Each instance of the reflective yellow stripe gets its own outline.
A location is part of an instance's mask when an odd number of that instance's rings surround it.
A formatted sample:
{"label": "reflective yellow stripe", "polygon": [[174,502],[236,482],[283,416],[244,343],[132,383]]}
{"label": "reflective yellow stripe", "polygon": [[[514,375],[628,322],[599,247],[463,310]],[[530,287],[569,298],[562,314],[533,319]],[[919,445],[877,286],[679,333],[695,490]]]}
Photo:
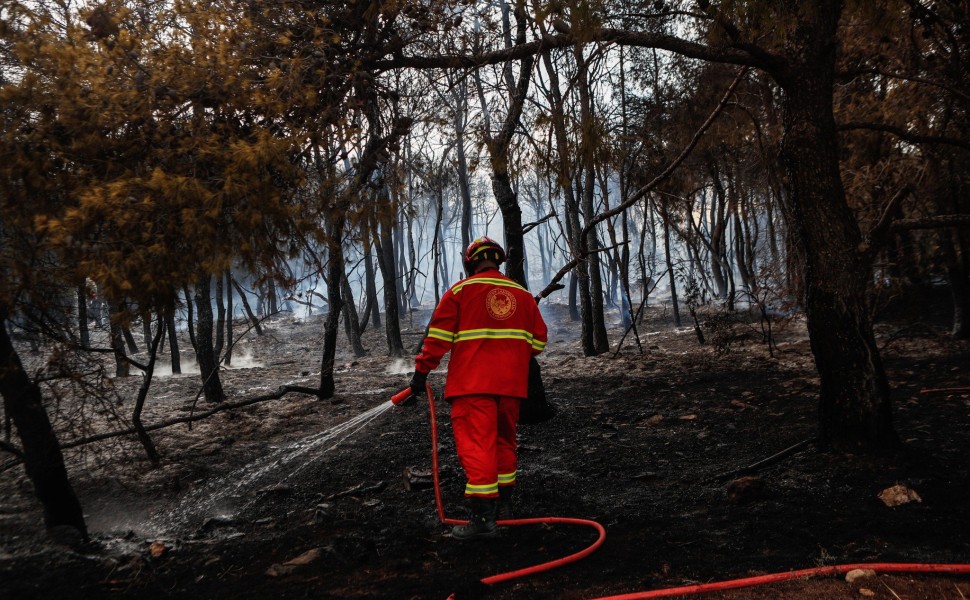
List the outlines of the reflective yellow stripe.
{"label": "reflective yellow stripe", "polygon": [[523,286],[515,282],[503,279],[493,278],[469,278],[458,283],[451,288],[451,292],[455,294],[459,293],[465,286],[476,284],[489,284],[498,286],[515,288],[520,290],[527,291]]}
{"label": "reflective yellow stripe", "polygon": [[498,474],[498,485],[506,484],[510,484],[516,482],[516,472],[505,474]]}
{"label": "reflective yellow stripe", "polygon": [[543,351],[547,344],[547,342],[545,342],[533,339],[531,343],[532,347],[540,352]]}
{"label": "reflective yellow stripe", "polygon": [[455,336],[455,342],[477,339],[520,339],[525,341],[534,346],[536,343],[532,334],[526,330],[516,329],[472,329],[458,331]]}
{"label": "reflective yellow stripe", "polygon": [[493,495],[498,493],[498,481],[497,483],[481,485],[466,484],[465,495],[473,496],[474,495]]}
{"label": "reflective yellow stripe", "polygon": [[451,343],[455,342],[455,334],[451,332],[444,330],[436,328],[429,328],[427,336],[445,341]]}

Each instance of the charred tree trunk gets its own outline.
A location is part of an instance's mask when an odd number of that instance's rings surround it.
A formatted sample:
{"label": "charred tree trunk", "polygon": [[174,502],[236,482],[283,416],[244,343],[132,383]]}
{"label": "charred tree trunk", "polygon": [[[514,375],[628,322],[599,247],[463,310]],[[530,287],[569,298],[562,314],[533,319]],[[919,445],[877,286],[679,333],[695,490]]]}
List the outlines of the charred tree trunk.
{"label": "charred tree trunk", "polygon": [[115,359],[115,377],[128,377],[130,374],[130,368],[125,350],[125,345],[122,326],[120,321],[121,317],[121,311],[119,308],[118,312],[112,312],[109,316],[110,343]]}
{"label": "charred tree trunk", "polygon": [[671,242],[671,226],[669,222],[670,218],[667,209],[666,200],[662,200],[660,206],[662,217],[664,232],[664,248],[671,299],[673,314],[676,327],[682,327],[682,321],[679,306],[679,302],[677,290],[675,271],[672,259]]}
{"label": "charred tree trunk", "polygon": [[198,346],[195,333],[195,325],[194,306],[191,293],[189,288],[186,285],[183,290],[186,306],[186,325],[190,341],[194,351]]}
{"label": "charred tree trunk", "polygon": [[177,374],[181,374],[180,361],[180,352],[178,343],[175,319],[175,309],[173,305],[166,311],[165,318],[165,326],[167,330],[170,351],[171,369],[173,375]]}
{"label": "charred tree trunk", "polygon": [[253,325],[255,331],[258,337],[264,334],[258,317],[254,313],[250,305],[246,294],[244,290],[241,286],[235,279],[231,279],[234,288],[240,296],[240,299],[248,318]]}
{"label": "charred tree trunk", "polygon": [[392,226],[386,218],[380,225],[380,241],[377,246],[378,264],[384,280],[383,290],[384,294],[385,320],[385,329],[387,340],[389,357],[403,357],[405,353],[401,336],[398,307],[397,280],[395,265],[392,231]]}
{"label": "charred tree trunk", "polygon": [[[510,168],[510,150],[512,138],[519,124],[532,76],[534,58],[530,56],[521,60],[517,81],[512,78],[511,63],[506,69],[505,80],[511,94],[508,113],[498,133],[493,137],[486,131],[486,147],[488,151],[492,173],[491,183],[493,194],[502,214],[507,258],[506,275],[528,289],[528,281],[525,269],[526,260],[521,208],[512,183]],[[516,44],[525,43],[527,26],[523,1],[518,0],[516,4]],[[507,2],[500,2],[505,17],[506,45],[511,47],[511,31],[508,22],[509,8]],[[480,85],[478,96],[482,97]],[[487,110],[483,99],[483,110]]]}
{"label": "charred tree trunk", "polygon": [[218,364],[225,342],[225,336],[226,310],[223,297],[224,291],[223,279],[221,274],[217,274],[215,278],[216,283],[215,288],[216,313],[214,353]]}
{"label": "charred tree trunk", "polygon": [[12,343],[6,327],[7,315],[5,311],[0,310],[0,393],[3,397],[5,414],[14,422],[22,445],[25,470],[33,485],[38,499],[43,507],[45,524],[48,529],[64,526],[76,528],[87,541],[87,531],[82,508],[70,483],[61,450],[43,405],[41,391],[35,382],[31,381]]}
{"label": "charred tree trunk", "polygon": [[339,329],[339,320],[343,302],[341,295],[341,281],[344,276],[344,264],[342,248],[342,241],[345,219],[343,211],[334,211],[329,220],[328,260],[325,275],[327,286],[328,313],[324,326],[324,340],[319,395],[321,399],[333,398],[335,391],[335,379],[334,372],[336,348]]}
{"label": "charred tree trunk", "polygon": [[940,244],[946,267],[953,303],[953,318],[951,334],[956,339],[970,339],[970,260],[960,252],[960,231],[941,230],[940,235]]}
{"label": "charred tree trunk", "polygon": [[233,301],[233,293],[231,273],[228,270],[225,274],[226,310],[227,315],[226,320],[226,352],[224,358],[224,362],[227,366],[231,365],[231,361],[234,342],[233,319],[234,310]]}
{"label": "charred tree trunk", "polygon": [[782,155],[788,178],[789,194],[786,198],[792,237],[803,253],[806,313],[811,345],[821,382],[819,402],[820,440],[825,446],[846,450],[887,450],[898,442],[892,421],[889,386],[874,337],[867,292],[871,269],[869,257],[861,248],[862,237],[855,216],[848,205],[839,171],[839,156],[833,111],[833,86],[837,26],[841,11],[841,1],[820,2],[804,16],[790,42],[790,59],[783,71],[774,73],[784,92],[784,132]]}
{"label": "charred tree trunk", "polygon": [[195,300],[197,316],[196,325],[196,353],[203,385],[203,390],[206,401],[212,403],[217,403],[225,400],[225,394],[221,384],[218,360],[214,350],[213,341],[213,320],[211,292],[211,276],[207,272],[199,277],[195,290]]}
{"label": "charred tree trunk", "polygon": [[90,334],[88,324],[87,295],[87,288],[84,282],[76,287],[78,312],[78,325],[80,345],[82,349],[86,349],[90,347]]}
{"label": "charred tree trunk", "polygon": [[143,377],[143,382],[139,389],[132,416],[132,424],[151,464],[156,467],[160,465],[160,457],[156,448],[141,420],[141,416],[151,384],[159,346],[161,342],[165,328],[160,318],[158,325],[157,332],[154,337],[149,343],[149,359]]}
{"label": "charred tree trunk", "polygon": [[362,330],[366,328],[369,321],[375,328],[381,326],[380,310],[379,309],[380,303],[377,296],[376,275],[373,263],[371,235],[369,230],[365,232],[363,244],[364,248],[364,254],[366,301],[363,313]]}
{"label": "charred tree trunk", "polygon": [[454,93],[455,105],[455,114],[454,123],[456,136],[455,140],[456,148],[456,171],[461,201],[461,218],[460,222],[462,246],[463,251],[472,241],[471,233],[472,223],[471,185],[468,170],[468,165],[465,147],[465,127],[467,123],[468,96],[467,79],[461,78],[460,83],[456,84]]}
{"label": "charred tree trunk", "polygon": [[361,330],[359,318],[351,286],[345,272],[342,272],[341,281],[341,291],[343,306],[343,314],[345,327],[345,331],[355,357],[361,357],[367,354],[361,340]]}

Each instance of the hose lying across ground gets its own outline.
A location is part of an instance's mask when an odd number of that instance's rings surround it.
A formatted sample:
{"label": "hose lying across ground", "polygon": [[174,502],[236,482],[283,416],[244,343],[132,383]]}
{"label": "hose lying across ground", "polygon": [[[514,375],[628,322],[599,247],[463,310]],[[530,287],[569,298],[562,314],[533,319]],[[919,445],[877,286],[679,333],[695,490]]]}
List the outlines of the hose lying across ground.
{"label": "hose lying across ground", "polygon": [[[590,600],[643,600],[653,598],[688,595],[758,586],[809,577],[839,575],[858,569],[870,570],[879,573],[904,573],[970,575],[970,564],[873,563],[858,563],[834,565],[700,584],[600,597]],[[484,593],[481,588],[559,567],[579,560],[591,554],[605,542],[606,532],[602,525],[592,520],[562,517],[539,517],[497,521],[504,526],[543,524],[564,524],[588,526],[596,530],[599,536],[589,547],[568,556],[529,567],[490,576],[480,580],[480,587],[476,589],[474,595]],[[431,429],[433,477],[435,500],[440,521],[448,525],[460,525],[468,521],[448,518],[444,512],[439,479],[438,434],[434,396],[431,386],[427,384]],[[401,392],[392,400],[396,405],[406,396]],[[449,600],[459,600],[459,593],[449,595]]]}

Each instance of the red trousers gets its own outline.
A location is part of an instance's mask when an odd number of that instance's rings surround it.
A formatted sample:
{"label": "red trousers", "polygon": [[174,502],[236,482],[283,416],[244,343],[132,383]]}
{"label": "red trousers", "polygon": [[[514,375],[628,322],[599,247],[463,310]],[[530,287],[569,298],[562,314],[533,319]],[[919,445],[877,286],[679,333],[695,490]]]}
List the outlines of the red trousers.
{"label": "red trousers", "polygon": [[519,398],[491,395],[466,395],[453,398],[451,409],[451,418],[458,457],[467,477],[465,496],[492,498],[497,497],[499,486],[511,486],[515,484],[517,463],[516,448],[516,431],[520,402]]}

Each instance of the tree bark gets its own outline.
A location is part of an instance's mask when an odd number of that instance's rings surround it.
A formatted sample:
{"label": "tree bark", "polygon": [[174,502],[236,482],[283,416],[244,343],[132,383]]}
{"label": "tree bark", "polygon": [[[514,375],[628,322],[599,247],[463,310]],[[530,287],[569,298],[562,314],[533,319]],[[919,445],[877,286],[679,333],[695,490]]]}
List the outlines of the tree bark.
{"label": "tree bark", "polygon": [[376,276],[373,261],[372,248],[373,246],[370,231],[370,225],[368,225],[363,237],[364,255],[366,300],[363,314],[362,329],[366,328],[368,321],[376,328],[381,326],[380,305],[377,295]]}
{"label": "tree bark", "polygon": [[233,293],[231,273],[227,270],[225,274],[226,310],[226,352],[224,358],[224,362],[227,366],[231,365],[231,361],[234,344],[233,317],[234,312],[233,299]]}
{"label": "tree bark", "polygon": [[334,372],[337,341],[339,330],[339,320],[343,302],[341,295],[341,281],[344,276],[344,264],[342,248],[342,241],[345,218],[343,211],[334,210],[329,218],[328,259],[325,274],[327,284],[328,304],[328,312],[324,325],[324,341],[321,365],[321,378],[319,396],[322,399],[332,398],[335,393],[335,379]]}
{"label": "tree bark", "polygon": [[775,74],[783,90],[784,128],[782,155],[788,178],[789,192],[786,201],[792,237],[804,254],[805,306],[810,340],[821,382],[819,402],[819,435],[822,446],[845,450],[887,450],[898,442],[892,422],[888,382],[874,337],[867,292],[871,263],[861,248],[862,237],[854,214],[848,205],[839,171],[839,158],[833,110],[833,85],[837,27],[841,11],[841,1],[824,1],[802,15],[789,43],[790,63],[784,72]]}
{"label": "tree bark", "polygon": [[384,281],[383,290],[385,314],[385,329],[388,346],[388,355],[392,357],[403,357],[405,353],[401,336],[398,307],[397,280],[395,265],[392,232],[392,225],[385,219],[380,224],[380,240],[377,246],[378,264]]}
{"label": "tree bark", "polygon": [[77,529],[86,541],[88,536],[81,505],[70,483],[62,453],[43,404],[40,388],[30,379],[12,343],[6,327],[7,315],[5,310],[0,310],[0,393],[3,397],[5,414],[11,418],[17,429],[23,451],[25,471],[33,484],[38,499],[43,507],[45,525],[49,528],[68,526]]}
{"label": "tree bark", "polygon": [[178,343],[176,326],[175,321],[175,306],[168,308],[165,315],[165,325],[168,334],[170,351],[171,369],[173,375],[181,374],[180,359],[180,352]]}
{"label": "tree bark", "polygon": [[214,353],[217,363],[219,362],[225,342],[225,334],[226,310],[223,296],[224,292],[223,278],[220,273],[215,276],[216,283],[215,288],[216,313]]}
{"label": "tree bark", "polygon": [[662,213],[662,217],[664,232],[664,248],[671,299],[673,314],[676,327],[682,327],[682,321],[680,313],[676,282],[675,269],[672,262],[671,239],[671,226],[669,222],[669,215],[667,211],[667,201],[662,199],[660,207]]}
{"label": "tree bark", "polygon": [[132,424],[151,464],[156,467],[160,465],[160,457],[154,444],[144,427],[141,416],[151,384],[159,347],[165,328],[160,318],[157,331],[154,337],[149,343],[149,359],[143,377],[143,381],[139,389],[132,416]]}
{"label": "tree bark", "polygon": [[346,334],[351,345],[352,351],[355,357],[361,357],[366,355],[366,351],[361,340],[361,329],[355,301],[350,283],[344,271],[341,275],[341,292],[343,304],[343,314]]}
{"label": "tree bark", "polygon": [[90,334],[88,324],[87,295],[87,287],[84,282],[76,287],[78,312],[78,324],[80,345],[82,349],[86,349],[90,347]]}
{"label": "tree bark", "polygon": [[[581,152],[582,166],[580,170],[582,186],[581,193],[583,211],[588,224],[596,213],[594,204],[596,175],[595,154],[598,138],[593,120],[593,107],[589,84],[589,76],[587,62],[581,46],[577,45],[574,49],[577,71],[576,83],[580,99],[581,137],[579,141]],[[605,322],[604,291],[598,250],[600,246],[595,227],[591,227],[580,242],[585,249],[589,280],[590,312],[589,318],[591,330],[592,351],[585,355],[600,354],[610,351]]]}
{"label": "tree bark", "polygon": [[231,279],[233,287],[234,287],[239,295],[245,311],[249,319],[253,325],[256,332],[257,336],[263,335],[263,331],[259,319],[252,310],[245,292],[241,286],[235,279]]}
{"label": "tree bark", "polygon": [[201,275],[195,289],[195,300],[197,316],[196,325],[196,353],[202,381],[204,395],[207,402],[216,403],[224,401],[226,397],[220,380],[218,359],[215,353],[213,343],[213,318],[211,300],[211,276],[206,273]]}
{"label": "tree bark", "polygon": [[130,368],[125,350],[125,345],[122,327],[120,321],[120,307],[118,313],[112,312],[109,317],[110,344],[114,354],[115,362],[115,377],[128,377],[130,374]]}

